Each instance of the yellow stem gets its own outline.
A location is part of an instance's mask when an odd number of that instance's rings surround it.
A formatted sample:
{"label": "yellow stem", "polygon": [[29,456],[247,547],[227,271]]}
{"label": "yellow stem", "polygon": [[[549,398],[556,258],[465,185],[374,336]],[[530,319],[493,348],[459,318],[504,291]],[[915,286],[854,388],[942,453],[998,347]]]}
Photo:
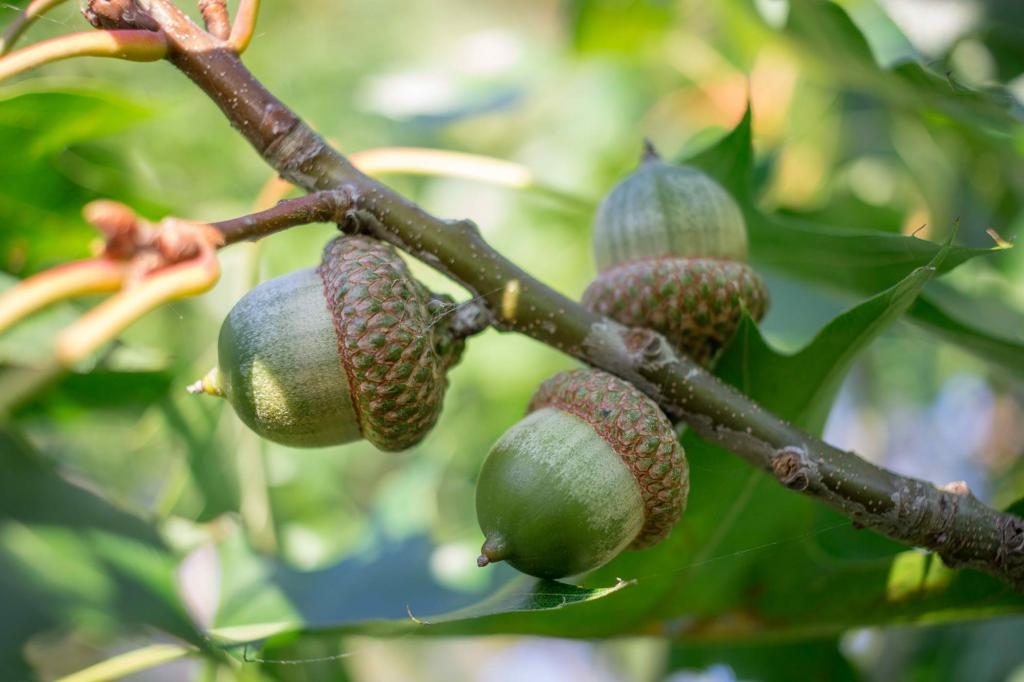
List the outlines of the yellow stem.
{"label": "yellow stem", "polygon": [[105,258],[96,258],[65,264],[40,273],[24,280],[0,295],[0,334],[22,319],[47,306],[59,301],[79,296],[115,291],[122,286],[126,271],[126,263]]}
{"label": "yellow stem", "polygon": [[259,11],[260,0],[240,0],[228,42],[230,48],[239,54],[243,53],[249,45],[253,36]]}
{"label": "yellow stem", "polygon": [[140,317],[165,302],[199,294],[209,290],[216,282],[220,274],[219,264],[213,251],[208,249],[196,259],[170,266],[147,277],[134,287],[108,299],[61,332],[56,339],[55,354],[58,361],[66,368],[73,365],[113,338]]}
{"label": "yellow stem", "polygon": [[433,149],[404,147],[392,147],[364,150],[350,155],[351,162],[362,171],[370,175],[393,173],[455,177],[485,182],[518,189],[529,188],[535,184],[535,179],[529,169],[521,164],[480,155]]}
{"label": "yellow stem", "polygon": [[133,61],[154,61],[163,58],[167,52],[167,43],[162,33],[142,30],[112,30],[75,33],[44,41],[10,53],[0,59],[0,81],[49,63],[74,57],[89,56],[118,58]]}
{"label": "yellow stem", "polygon": [[51,9],[66,0],[31,0],[21,11],[6,29],[0,37],[0,56],[7,54],[19,38],[38,18]]}

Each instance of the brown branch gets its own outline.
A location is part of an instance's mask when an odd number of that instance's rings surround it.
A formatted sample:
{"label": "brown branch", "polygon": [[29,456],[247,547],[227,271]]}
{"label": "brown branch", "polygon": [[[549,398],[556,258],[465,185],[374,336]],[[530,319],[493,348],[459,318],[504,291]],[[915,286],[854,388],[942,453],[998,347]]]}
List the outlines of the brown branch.
{"label": "brown branch", "polygon": [[322,222],[343,223],[346,219],[348,210],[352,205],[352,198],[344,190],[327,190],[309,194],[299,198],[282,201],[270,208],[259,212],[228,220],[212,223],[211,226],[221,232],[224,238],[224,245],[236,243],[240,241],[260,239],[276,232],[296,226]]}
{"label": "brown branch", "polygon": [[1024,519],[988,508],[959,483],[939,489],[930,483],[888,472],[850,453],[835,448],[777,418],[688,359],[675,354],[661,336],[646,330],[628,329],[592,313],[530,276],[487,245],[472,222],[442,220],[429,214],[386,187],[363,175],[270,93],[249,73],[233,53],[220,47],[179,12],[169,0],[135,0],[166,32],[171,43],[169,59],[202,88],[266,161],[285,178],[311,192],[342,188],[352,200],[345,229],[364,231],[396,245],[464,285],[486,305],[499,328],[523,333],[632,382],[653,398],[673,417],[686,420],[700,436],[737,454],[776,478],[782,485],[825,502],[856,522],[900,541],[936,551],[950,566],[971,566],[1000,578],[1024,591]]}

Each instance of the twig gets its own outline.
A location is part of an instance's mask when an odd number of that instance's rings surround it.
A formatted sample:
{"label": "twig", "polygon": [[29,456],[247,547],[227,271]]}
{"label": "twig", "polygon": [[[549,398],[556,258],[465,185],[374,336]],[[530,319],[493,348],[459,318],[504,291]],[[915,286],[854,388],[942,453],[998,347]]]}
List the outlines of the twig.
{"label": "twig", "polygon": [[321,192],[316,192],[299,198],[282,201],[270,208],[256,213],[228,220],[212,223],[211,226],[221,232],[224,238],[225,245],[247,240],[256,240],[285,229],[296,226],[320,222],[330,222],[341,223],[346,219],[346,211],[352,206],[352,199],[346,192],[337,190],[328,190]]}
{"label": "twig", "polygon": [[133,61],[156,61],[167,55],[167,45],[161,33],[145,30],[112,30],[107,31],[75,33],[44,41],[10,53],[0,59],[0,81],[46,64],[74,57],[88,56],[117,58]]}
{"label": "twig", "polygon": [[40,17],[51,9],[64,2],[66,0],[31,0],[21,11],[14,20],[7,27],[0,38],[0,55],[7,54],[24,32]]}
{"label": "twig", "polygon": [[109,341],[143,315],[165,302],[205,292],[215,284],[220,274],[219,264],[214,251],[210,249],[197,258],[175,264],[149,275],[135,286],[104,301],[58,335],[55,344],[55,355],[59,363],[66,367],[72,366]]}
{"label": "twig", "polygon": [[76,297],[115,291],[120,288],[125,278],[127,263],[103,257],[60,265],[23,280],[0,295],[0,334],[18,321],[56,302]]}
{"label": "twig", "polygon": [[448,325],[451,334],[454,339],[465,339],[484,331],[493,324],[491,310],[481,301],[476,298],[465,302],[457,304],[450,313],[451,319]]}
{"label": "twig", "polygon": [[222,40],[226,40],[230,35],[231,29],[226,0],[199,0],[198,6],[205,25],[208,32],[215,37]]}
{"label": "twig", "polygon": [[661,336],[647,330],[627,329],[592,313],[528,275],[486,244],[472,222],[437,219],[386,187],[366,177],[262,86],[231,52],[216,49],[213,39],[195,28],[169,0],[135,0],[170,37],[169,59],[208,94],[266,161],[285,178],[311,192],[344,188],[353,199],[347,229],[364,231],[396,245],[463,284],[494,312],[500,310],[507,282],[519,282],[514,315],[502,315],[496,323],[502,329],[523,333],[634,383],[654,399],[673,417],[685,419],[700,436],[733,452],[774,476],[782,485],[825,502],[858,523],[903,542],[937,551],[950,566],[969,566],[989,573],[1024,591],[1024,519],[988,508],[960,484],[939,489],[930,483],[888,472],[850,453],[836,449],[777,418],[688,359],[675,354]]}
{"label": "twig", "polygon": [[248,48],[254,33],[260,5],[260,0],[240,0],[235,19],[228,38],[228,44],[237,54],[241,54]]}

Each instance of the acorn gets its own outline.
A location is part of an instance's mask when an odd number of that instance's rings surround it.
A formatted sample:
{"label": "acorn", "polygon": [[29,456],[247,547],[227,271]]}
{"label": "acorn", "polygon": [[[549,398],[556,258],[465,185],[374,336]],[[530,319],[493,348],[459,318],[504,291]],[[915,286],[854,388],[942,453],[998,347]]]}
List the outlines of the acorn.
{"label": "acorn", "polygon": [[362,236],[342,236],[326,244],[320,267],[305,269],[267,281],[247,293],[229,313],[219,332],[218,366],[189,390],[226,397],[246,426],[268,440],[295,447],[318,447],[366,439],[381,450],[402,450],[420,441],[438,419],[447,384],[446,372],[459,358],[464,342],[453,340],[446,325],[437,324],[445,304],[410,275],[406,265],[390,245]]}
{"label": "acorn", "polygon": [[512,427],[497,441],[483,464],[477,484],[476,503],[479,525],[486,538],[477,565],[505,561],[524,573],[551,580],[584,572],[607,563],[624,549],[650,547],[666,537],[683,512],[689,488],[688,465],[671,423],[652,400],[632,385],[608,373],[593,368],[562,372],[543,383],[531,400],[526,417]]}
{"label": "acorn", "polygon": [[599,274],[582,295],[585,307],[628,326],[648,327],[664,335],[677,349],[707,366],[734,334],[745,310],[756,320],[762,319],[768,304],[767,289],[758,274],[747,265],[747,233],[742,211],[730,195],[712,178],[696,168],[664,163],[649,144],[640,167],[614,187],[600,205],[594,223],[594,252]]}

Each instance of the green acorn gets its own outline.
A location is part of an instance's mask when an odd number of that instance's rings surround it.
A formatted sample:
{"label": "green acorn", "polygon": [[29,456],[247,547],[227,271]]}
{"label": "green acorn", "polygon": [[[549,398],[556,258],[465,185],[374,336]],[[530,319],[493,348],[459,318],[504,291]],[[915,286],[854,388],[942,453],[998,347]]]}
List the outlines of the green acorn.
{"label": "green acorn", "polygon": [[670,422],[655,403],[629,383],[598,369],[579,369],[558,374],[542,384],[531,400],[527,416],[508,430],[493,447],[483,465],[477,485],[476,502],[479,524],[486,538],[478,563],[481,567],[503,559],[522,572],[549,579],[578,574],[602,566],[627,547],[642,548],[656,544],[666,536],[684,511],[689,485],[687,461]]}
{"label": "green acorn", "polygon": [[583,304],[591,310],[629,326],[649,327],[663,334],[677,348],[703,364],[709,364],[736,331],[744,309],[756,320],[762,319],[768,304],[767,290],[758,274],[746,264],[747,236],[742,211],[729,194],[712,178],[696,168],[664,163],[648,145],[646,156],[638,169],[614,187],[598,209],[594,227],[594,251],[599,274],[583,294]]}
{"label": "green acorn", "polygon": [[366,439],[381,450],[403,450],[422,439],[438,419],[447,383],[446,371],[461,355],[462,341],[453,342],[445,325],[436,324],[443,303],[411,276],[405,264],[391,246],[369,238],[348,236],[335,238],[325,247],[321,265],[269,280],[249,292],[230,311],[220,330],[218,367],[189,390],[227,397],[241,420],[265,439],[296,447],[318,447]]}

